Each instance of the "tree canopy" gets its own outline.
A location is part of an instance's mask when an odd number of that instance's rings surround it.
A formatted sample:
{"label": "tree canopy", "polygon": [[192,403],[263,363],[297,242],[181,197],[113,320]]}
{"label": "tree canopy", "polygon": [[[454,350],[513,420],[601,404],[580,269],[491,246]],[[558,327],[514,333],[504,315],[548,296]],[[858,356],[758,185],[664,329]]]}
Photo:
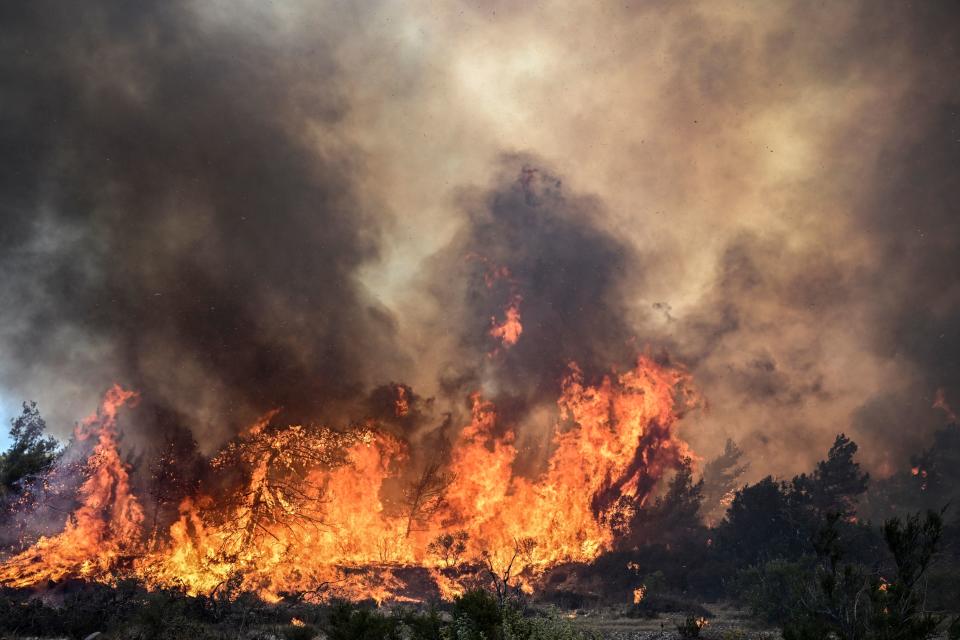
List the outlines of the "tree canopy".
{"label": "tree canopy", "polygon": [[39,411],[35,402],[24,402],[20,416],[12,419],[9,432],[11,443],[10,447],[0,455],[0,499],[5,503],[9,502],[11,497],[19,493],[24,485],[49,470],[57,458],[60,450],[58,442],[53,437],[45,435],[46,424]]}

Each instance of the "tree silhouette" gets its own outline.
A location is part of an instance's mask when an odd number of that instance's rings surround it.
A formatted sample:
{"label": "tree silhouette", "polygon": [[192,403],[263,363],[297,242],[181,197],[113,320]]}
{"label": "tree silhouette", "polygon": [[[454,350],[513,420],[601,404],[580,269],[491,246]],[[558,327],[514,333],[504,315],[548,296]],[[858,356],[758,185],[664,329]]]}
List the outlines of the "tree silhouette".
{"label": "tree silhouette", "polygon": [[230,443],[210,462],[214,468],[241,468],[245,476],[243,487],[228,493],[232,508],[225,511],[229,514],[227,544],[234,551],[243,551],[256,545],[258,539],[265,537],[277,538],[275,528],[282,528],[295,536],[305,527],[315,527],[323,523],[323,487],[308,482],[308,473],[315,469],[329,469],[346,463],[346,447],[368,434],[358,431],[340,432],[324,427],[299,425],[277,427],[262,422]]}
{"label": "tree silhouette", "polygon": [[149,476],[147,492],[151,499],[150,530],[149,536],[152,544],[156,541],[159,532],[171,517],[176,514],[176,507],[183,498],[194,493],[199,483],[199,472],[204,460],[197,450],[197,444],[187,429],[174,429],[165,434],[163,442],[149,467]]}
{"label": "tree silhouette", "polygon": [[705,465],[702,478],[703,482],[703,500],[701,511],[709,523],[721,519],[723,514],[732,501],[737,488],[737,482],[749,467],[748,463],[742,463],[743,451],[733,440],[728,438],[723,452]]}
{"label": "tree silhouette", "polygon": [[861,473],[860,465],[853,460],[858,448],[857,444],[841,433],[836,438],[828,453],[827,458],[819,462],[811,475],[804,474],[794,479],[794,490],[804,494],[812,507],[821,517],[834,512],[847,521],[855,515],[858,501],[868,488],[869,482],[869,474]]}
{"label": "tree silhouette", "polygon": [[23,491],[26,485],[42,475],[52,467],[59,453],[59,445],[53,437],[45,436],[46,424],[40,414],[35,402],[22,404],[22,413],[16,418],[11,420],[11,427],[9,431],[11,446],[0,455],[0,504],[9,507]]}
{"label": "tree silhouette", "polygon": [[432,462],[425,466],[418,477],[404,489],[404,501],[407,519],[405,535],[409,536],[414,527],[419,525],[436,513],[444,506],[446,490],[454,480],[453,475],[442,472],[443,464],[439,462]]}
{"label": "tree silhouette", "polygon": [[465,531],[461,530],[450,533],[442,533],[427,545],[427,552],[442,562],[446,568],[456,566],[460,561],[467,548],[467,543],[469,539],[469,534]]}
{"label": "tree silhouette", "polygon": [[670,482],[666,493],[656,499],[653,505],[635,508],[628,521],[626,535],[621,538],[620,543],[621,548],[631,548],[651,544],[673,544],[690,538],[693,533],[701,530],[700,510],[702,501],[703,481],[693,482],[692,460],[685,457]]}
{"label": "tree silhouette", "polygon": [[752,564],[780,556],[791,557],[799,554],[806,545],[808,537],[805,530],[798,527],[790,508],[789,487],[769,476],[754,484],[737,491],[722,523],[717,529],[721,546],[743,564]]}

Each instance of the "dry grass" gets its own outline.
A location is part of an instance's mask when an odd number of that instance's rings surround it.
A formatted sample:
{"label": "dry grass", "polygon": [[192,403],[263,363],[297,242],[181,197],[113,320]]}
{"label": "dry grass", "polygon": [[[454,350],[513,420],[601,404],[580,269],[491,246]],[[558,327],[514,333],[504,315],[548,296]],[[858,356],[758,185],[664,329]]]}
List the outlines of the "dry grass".
{"label": "dry grass", "polygon": [[[678,638],[677,624],[683,621],[686,616],[679,614],[666,614],[654,619],[631,618],[623,616],[615,611],[602,611],[594,610],[578,615],[573,621],[579,628],[598,633],[606,640],[644,640]],[[742,611],[724,605],[706,605],[713,615],[700,637],[706,640],[780,640],[781,636],[778,630],[759,627]]]}

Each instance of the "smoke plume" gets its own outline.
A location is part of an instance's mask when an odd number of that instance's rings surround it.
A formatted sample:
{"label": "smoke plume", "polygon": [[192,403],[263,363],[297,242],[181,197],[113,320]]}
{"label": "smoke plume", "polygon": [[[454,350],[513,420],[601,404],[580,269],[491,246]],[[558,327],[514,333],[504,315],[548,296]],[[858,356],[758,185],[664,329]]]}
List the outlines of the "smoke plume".
{"label": "smoke plume", "polygon": [[[855,2],[822,6],[810,3],[649,2],[582,9],[563,3],[285,3],[281,8],[254,2],[85,3],[66,6],[40,1],[0,8],[0,148],[0,389],[6,398],[34,398],[62,435],[113,381],[138,390],[158,421],[180,420],[210,449],[269,409],[282,408],[290,420],[342,422],[376,416],[407,436],[462,426],[470,392],[482,391],[531,452],[541,450],[554,422],[560,380],[573,360],[590,380],[626,366],[643,350],[686,364],[709,407],[683,421],[684,436],[703,457],[713,456],[731,436],[748,451],[753,476],[807,470],[841,430],[858,440],[863,463],[880,476],[893,471],[947,419],[941,405],[960,404],[957,176],[960,129],[960,24],[954,2]],[[398,387],[405,389],[411,411],[390,416]]]}

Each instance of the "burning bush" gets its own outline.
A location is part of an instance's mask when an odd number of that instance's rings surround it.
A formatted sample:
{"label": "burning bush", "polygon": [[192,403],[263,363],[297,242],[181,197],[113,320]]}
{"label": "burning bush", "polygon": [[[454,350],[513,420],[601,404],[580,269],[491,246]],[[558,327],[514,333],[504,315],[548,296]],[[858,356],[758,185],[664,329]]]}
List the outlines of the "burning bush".
{"label": "burning bush", "polygon": [[[615,532],[607,524],[626,501],[641,504],[669,467],[689,468],[688,449],[673,431],[681,409],[690,399],[684,372],[642,357],[634,369],[591,386],[573,365],[559,401],[553,453],[544,471],[533,479],[516,474],[513,432],[501,423],[495,406],[474,395],[472,421],[461,430],[447,460],[429,462],[406,483],[399,510],[386,497],[389,486],[402,482],[410,454],[407,442],[369,423],[338,430],[317,425],[279,425],[272,411],[213,456],[203,485],[185,483],[173,493],[189,491],[167,533],[157,532],[157,505],[149,525],[118,447],[118,412],[138,396],[114,386],[99,410],[78,427],[76,440],[93,442],[78,495],[79,504],[61,533],[39,540],[36,545],[0,565],[0,583],[21,587],[72,577],[109,582],[133,576],[154,587],[182,587],[193,595],[221,593],[237,580],[239,588],[273,601],[294,591],[318,599],[333,597],[389,599],[403,592],[400,565],[429,568],[444,597],[463,591],[457,574],[476,576],[479,566],[503,601],[518,588],[529,590],[532,581],[546,569],[564,561],[589,561],[611,546]],[[168,457],[151,467],[153,486],[171,476],[176,462]],[[467,560],[466,572],[454,569]]]}

